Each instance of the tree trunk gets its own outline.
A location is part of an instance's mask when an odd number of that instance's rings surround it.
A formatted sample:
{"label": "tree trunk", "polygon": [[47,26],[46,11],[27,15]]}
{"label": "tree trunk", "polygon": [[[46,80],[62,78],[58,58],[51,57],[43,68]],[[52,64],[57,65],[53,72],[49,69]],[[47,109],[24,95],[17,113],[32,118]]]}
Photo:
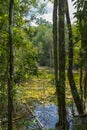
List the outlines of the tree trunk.
{"label": "tree trunk", "polygon": [[8,51],[8,130],[12,130],[13,129],[12,126],[12,118],[13,104],[13,10],[14,0],[10,0],[9,7],[9,36]]}
{"label": "tree trunk", "polygon": [[83,70],[82,63],[80,63],[80,86],[81,98],[82,103],[83,101],[83,87],[82,83],[83,79]]}
{"label": "tree trunk", "polygon": [[77,89],[74,79],[72,70],[73,64],[73,42],[72,38],[73,38],[72,34],[72,30],[70,18],[69,13],[68,5],[68,1],[66,0],[66,16],[67,22],[69,33],[69,60],[68,75],[69,82],[71,89],[71,90],[74,100],[75,103],[78,111],[80,113],[78,114],[83,114],[84,112],[83,102],[81,100],[78,92]]}
{"label": "tree trunk", "polygon": [[87,69],[86,67],[85,71],[84,84],[84,98],[86,102],[87,96]]}
{"label": "tree trunk", "polygon": [[54,69],[55,75],[54,73],[55,77],[55,81],[56,91],[57,96],[57,101],[59,101],[59,100],[58,96],[59,97],[57,93],[58,93],[58,46],[57,41],[58,43],[57,32],[57,0],[54,0],[54,4],[53,13],[53,46],[54,50],[53,48],[54,54]]}
{"label": "tree trunk", "polygon": [[57,35],[57,0],[54,0],[54,4],[53,15],[53,40],[54,54],[54,65],[55,73],[55,77],[56,87],[58,83],[58,54],[57,47],[58,49],[57,40],[58,42]]}
{"label": "tree trunk", "polygon": [[59,79],[58,90],[58,94],[57,92],[58,96],[58,100],[59,104],[58,103],[59,109],[59,119],[58,126],[61,126],[61,129],[64,130],[66,129],[67,120],[66,117],[66,109],[65,94],[65,19],[64,17],[65,11],[64,7],[65,9],[65,1],[63,0],[59,0]]}
{"label": "tree trunk", "polygon": [[[60,61],[59,68],[60,66],[59,71],[59,82],[58,79],[58,45],[57,43],[58,39],[57,35],[58,37],[57,32],[57,3],[58,5],[57,0],[54,0],[53,18],[53,37],[54,53],[54,63],[55,75],[55,79],[56,91],[58,104],[59,120],[58,124],[57,125],[58,128],[61,128],[61,130],[65,130],[66,124],[66,115],[65,100],[65,44],[64,29],[64,12],[63,12],[64,10],[60,10],[60,14],[61,14],[60,19],[60,25],[59,23],[60,27],[59,26],[60,34],[60,59],[59,59]],[[65,6],[64,5],[64,1],[62,1],[60,5],[62,7],[59,8],[62,9],[60,8]],[[61,19],[61,16],[63,16],[63,19]]]}

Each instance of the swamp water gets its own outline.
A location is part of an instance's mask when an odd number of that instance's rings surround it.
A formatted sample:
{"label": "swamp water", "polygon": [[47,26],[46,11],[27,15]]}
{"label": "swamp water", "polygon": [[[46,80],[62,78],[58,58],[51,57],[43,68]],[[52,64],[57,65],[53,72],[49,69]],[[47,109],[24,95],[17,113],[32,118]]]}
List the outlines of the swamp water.
{"label": "swamp water", "polygon": [[[56,130],[55,125],[58,121],[58,110],[56,109],[58,109],[56,105],[52,104],[48,104],[46,105],[40,105],[36,106],[36,107],[34,111],[34,112],[36,116],[37,118],[38,116],[39,121],[40,121],[44,128],[44,130]],[[67,119],[69,123],[69,130],[72,130],[73,125],[73,121],[71,109],[69,108],[67,108],[67,114],[68,112]],[[36,125],[34,125],[34,123],[32,125],[28,127],[28,130],[38,130],[38,126]],[[32,122],[34,122],[34,120],[33,118]]]}
{"label": "swamp water", "polygon": [[[29,126],[28,124],[27,127],[24,129],[22,130],[40,130],[39,127],[38,122],[36,120],[36,116],[37,118],[40,122],[43,127],[43,130],[56,130],[55,125],[58,121],[58,109],[56,105],[52,104],[47,104],[43,105],[37,104],[36,105],[34,104],[35,107],[33,108],[35,108],[33,112],[34,112],[35,116],[30,115],[32,116],[28,116],[30,117],[26,120],[29,122]],[[72,113],[72,107],[70,106],[68,107],[67,108],[67,118],[69,125],[69,129],[67,130],[87,130],[87,117],[85,118],[81,118],[77,117],[73,118]],[[75,115],[78,115],[77,111],[75,110],[77,109],[74,109]]]}

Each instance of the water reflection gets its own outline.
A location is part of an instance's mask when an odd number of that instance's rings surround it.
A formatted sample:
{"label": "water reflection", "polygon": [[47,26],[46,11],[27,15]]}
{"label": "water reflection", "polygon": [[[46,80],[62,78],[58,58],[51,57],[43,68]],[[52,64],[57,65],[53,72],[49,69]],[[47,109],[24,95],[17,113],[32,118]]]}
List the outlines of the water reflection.
{"label": "water reflection", "polygon": [[[33,106],[34,106],[34,110],[32,106],[32,108],[31,108],[34,114],[33,114],[29,111],[27,112],[30,112],[28,116],[26,118],[19,122],[18,129],[21,127],[21,129],[19,130],[40,130],[39,127],[42,128],[45,128],[42,130],[56,130],[55,125],[58,121],[58,109],[56,105],[52,104],[48,104],[42,105],[36,102],[34,102]],[[79,115],[78,114],[77,110],[75,106],[73,107],[74,109],[72,110],[72,106],[71,104],[66,108],[67,114],[67,120],[69,123],[69,129],[67,130],[87,130],[87,116],[83,117],[85,116],[82,117],[78,116],[73,117],[72,114],[73,112],[73,116],[75,113],[75,115]],[[41,123],[41,127],[40,126],[37,119],[39,119],[40,123]],[[25,106],[24,104],[25,112],[27,109]],[[39,118],[36,118],[37,117]]]}
{"label": "water reflection", "polygon": [[[58,109],[56,105],[52,104],[49,104],[45,105],[38,105],[35,109],[34,111],[36,115],[40,121],[43,125],[45,129],[48,129],[55,130],[55,125],[58,121],[58,117],[59,119],[58,114]],[[67,114],[68,112],[67,117],[67,119],[69,123],[69,130],[72,130],[73,122],[72,113],[70,108],[67,108]],[[32,130],[37,130],[38,129],[36,124],[36,128],[33,124],[32,126],[29,126],[29,130],[31,130],[32,127]]]}
{"label": "water reflection", "polygon": [[44,126],[44,128],[51,128],[53,130],[55,129],[55,124],[57,123],[58,119],[58,115],[57,110],[58,112],[57,108],[58,107],[53,104],[48,104],[50,105],[40,106],[35,109],[35,111],[36,115]]}

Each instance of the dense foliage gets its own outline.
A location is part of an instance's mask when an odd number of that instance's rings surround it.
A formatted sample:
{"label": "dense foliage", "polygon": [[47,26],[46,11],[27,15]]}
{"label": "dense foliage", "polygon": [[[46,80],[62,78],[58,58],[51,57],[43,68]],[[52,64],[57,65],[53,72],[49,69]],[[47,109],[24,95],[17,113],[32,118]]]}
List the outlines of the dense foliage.
{"label": "dense foliage", "polygon": [[[23,101],[27,101],[30,105],[34,104],[31,102],[38,102],[42,104],[46,102],[54,102],[55,104],[59,105],[60,109],[59,113],[62,124],[66,122],[66,116],[65,105],[66,99],[69,106],[74,100],[78,110],[80,110],[79,106],[85,104],[82,113],[85,113],[85,109],[87,101],[87,1],[77,0],[73,0],[73,5],[77,11],[74,12],[74,16],[76,20],[75,23],[71,24],[69,16],[69,11],[67,7],[63,2],[67,2],[67,0],[61,2],[55,5],[56,0],[14,0],[14,7],[13,18],[10,22],[10,17],[12,12],[9,8],[10,2],[13,0],[0,0],[0,122],[7,122],[8,112],[7,108],[10,110],[8,106],[9,86],[10,81],[12,86],[10,93],[10,95],[13,99],[13,112],[13,116],[16,117],[16,112],[21,114],[21,110],[16,111],[15,109],[21,107],[21,103],[23,106]],[[53,19],[53,23],[51,23],[42,17],[40,16],[47,12],[47,6],[50,2],[54,2],[55,6],[54,14]],[[68,69],[69,73],[68,78],[65,70]],[[13,68],[12,73],[10,73],[11,69],[10,70],[11,63]],[[72,84],[69,84],[68,79],[71,78]],[[60,102],[56,101],[55,94]],[[56,78],[54,78],[54,71],[55,69]],[[68,12],[68,23],[67,20],[67,10]],[[66,13],[66,22],[64,19]],[[65,122],[62,121],[65,117]],[[54,85],[56,85],[56,91],[54,86]],[[12,56],[13,60],[11,58],[11,52]],[[12,25],[9,23],[12,22]],[[65,110],[65,114],[63,113]],[[67,100],[66,98],[67,95]]]}

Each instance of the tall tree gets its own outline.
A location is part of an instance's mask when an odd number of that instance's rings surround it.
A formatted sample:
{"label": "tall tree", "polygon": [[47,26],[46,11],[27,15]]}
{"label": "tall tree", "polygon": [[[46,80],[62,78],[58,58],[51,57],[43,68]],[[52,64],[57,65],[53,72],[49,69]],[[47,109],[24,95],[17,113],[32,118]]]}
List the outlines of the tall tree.
{"label": "tall tree", "polygon": [[[55,75],[55,79],[56,91],[58,104],[59,120],[58,124],[57,125],[58,129],[61,128],[59,129],[65,130],[66,126],[67,119],[66,118],[66,111],[65,96],[65,39],[64,35],[65,31],[63,30],[65,30],[64,25],[64,2],[63,0],[59,2],[59,54],[58,51],[58,39],[57,28],[58,30],[57,23],[58,23],[57,19],[57,15],[58,9],[57,11],[58,7],[57,9],[58,1],[56,0],[54,0],[53,18],[53,37],[54,53],[54,63]],[[59,66],[58,63],[58,54],[59,56]],[[59,71],[58,73],[58,69],[59,67]]]}
{"label": "tall tree", "polygon": [[59,99],[58,92],[59,94],[58,85],[58,48],[57,41],[58,43],[57,32],[57,0],[54,0],[54,4],[53,15],[53,41],[54,55],[54,62],[55,76],[55,83],[57,96],[57,100],[59,103]]}
{"label": "tall tree", "polygon": [[12,124],[12,118],[13,104],[13,69],[14,71],[13,66],[13,59],[14,61],[13,54],[13,12],[14,0],[10,0],[9,5],[9,36],[8,51],[8,130],[12,130],[13,129]]}
{"label": "tall tree", "polygon": [[66,109],[65,94],[65,86],[66,88],[65,83],[65,61],[66,63],[65,58],[65,15],[64,17],[65,13],[65,0],[59,0],[59,87],[58,85],[59,89],[59,106],[60,104],[59,111],[59,125],[60,125],[63,127],[61,128],[65,130],[67,120],[66,117]]}
{"label": "tall tree", "polygon": [[70,18],[69,14],[68,1],[66,0],[66,15],[68,28],[69,32],[68,30],[69,34],[69,59],[68,74],[69,83],[70,85],[72,94],[76,105],[77,109],[79,113],[79,114],[83,114],[84,110],[83,109],[83,104],[82,100],[81,100],[78,92],[77,89],[74,79],[72,70],[73,66],[73,39],[72,30]]}

